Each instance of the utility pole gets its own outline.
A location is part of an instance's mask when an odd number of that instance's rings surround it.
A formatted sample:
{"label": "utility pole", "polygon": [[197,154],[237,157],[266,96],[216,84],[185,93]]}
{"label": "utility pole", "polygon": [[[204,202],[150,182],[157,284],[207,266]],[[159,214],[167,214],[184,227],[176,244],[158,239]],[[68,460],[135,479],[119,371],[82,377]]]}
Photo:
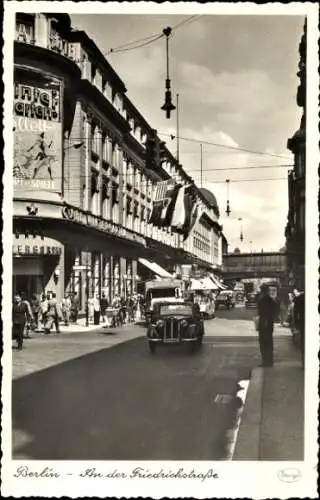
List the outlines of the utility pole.
{"label": "utility pole", "polygon": [[177,113],[177,120],[176,129],[177,147],[177,162],[179,165],[179,95],[177,92],[176,96],[176,100],[177,106],[176,105]]}

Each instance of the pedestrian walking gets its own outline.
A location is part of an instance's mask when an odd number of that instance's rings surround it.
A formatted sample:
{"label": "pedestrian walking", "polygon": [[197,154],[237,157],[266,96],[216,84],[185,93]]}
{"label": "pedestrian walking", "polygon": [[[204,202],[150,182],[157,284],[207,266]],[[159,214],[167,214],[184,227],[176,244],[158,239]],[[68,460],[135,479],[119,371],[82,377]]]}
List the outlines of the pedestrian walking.
{"label": "pedestrian walking", "polygon": [[100,299],[100,308],[102,320],[104,323],[106,320],[106,311],[109,306],[109,303],[107,298],[106,297],[104,291]]}
{"label": "pedestrian walking", "polygon": [[30,311],[26,303],[22,301],[21,293],[15,293],[14,300],[12,310],[12,336],[14,340],[16,340],[18,349],[21,350],[23,346],[24,331],[27,321],[31,321]]}
{"label": "pedestrian walking", "polygon": [[300,336],[301,345],[302,361],[304,366],[305,339],[305,295],[303,291],[295,294],[294,303],[294,326],[295,330]]}
{"label": "pedestrian walking", "polygon": [[119,310],[120,316],[120,320],[121,324],[124,324],[126,319],[126,302],[123,296],[122,298],[121,296],[120,301],[120,312]]}
{"label": "pedestrian walking", "polygon": [[41,322],[44,328],[46,321],[46,320],[48,309],[48,302],[46,294],[43,294],[41,298],[40,305],[40,314]]}
{"label": "pedestrian walking", "polygon": [[132,296],[128,296],[126,303],[127,314],[128,322],[132,322],[134,319],[134,308],[135,304],[134,300]]}
{"label": "pedestrian walking", "polygon": [[259,342],[262,361],[262,366],[267,367],[273,367],[273,337],[274,323],[278,312],[276,302],[269,296],[269,288],[267,284],[263,284],[261,287],[261,293],[257,303],[258,319],[258,324]]}
{"label": "pedestrian walking", "polygon": [[89,323],[93,323],[94,321],[94,305],[95,299],[93,298],[88,298],[88,315]]}
{"label": "pedestrian walking", "polygon": [[25,325],[24,332],[24,337],[26,338],[30,338],[30,333],[31,331],[34,327],[34,318],[32,310],[31,305],[25,294],[26,293],[21,293],[21,298],[23,303],[27,306],[28,310],[28,317]]}
{"label": "pedestrian walking", "polygon": [[72,323],[77,324],[78,319],[79,309],[80,308],[78,295],[75,292],[71,297],[71,302],[70,319]]}
{"label": "pedestrian walking", "polygon": [[56,333],[60,333],[59,324],[59,314],[58,305],[56,297],[56,294],[52,292],[47,294],[48,306],[48,310],[46,316],[46,321],[44,326],[45,330],[45,334],[50,334],[51,330],[51,329],[55,324],[56,332]]}
{"label": "pedestrian walking", "polygon": [[99,325],[100,323],[100,298],[98,294],[97,294],[95,298],[93,300],[93,313],[94,325]]}
{"label": "pedestrian walking", "polygon": [[34,321],[34,327],[36,331],[40,331],[41,327],[40,328],[41,310],[40,301],[36,294],[33,294],[33,295],[30,302],[32,312]]}
{"label": "pedestrian walking", "polygon": [[70,318],[71,305],[71,301],[69,296],[70,295],[66,293],[64,297],[61,301],[61,312],[63,321],[65,326],[69,326]]}

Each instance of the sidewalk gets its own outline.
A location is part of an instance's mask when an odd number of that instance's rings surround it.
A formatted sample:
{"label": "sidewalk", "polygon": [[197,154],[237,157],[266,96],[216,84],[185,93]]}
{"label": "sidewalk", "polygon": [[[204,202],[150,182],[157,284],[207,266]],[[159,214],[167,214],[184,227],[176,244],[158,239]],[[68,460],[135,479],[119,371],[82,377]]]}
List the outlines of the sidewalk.
{"label": "sidewalk", "polygon": [[141,337],[145,337],[146,332],[144,327],[130,323],[114,328],[104,328],[103,325],[91,325],[85,328],[85,320],[79,320],[78,325],[71,325],[67,327],[61,327],[61,333],[57,335],[54,331],[49,335],[39,332],[34,332],[29,339],[25,339],[22,351],[13,349],[12,354],[12,378],[16,379],[38,371],[46,369],[64,362],[102,350],[110,348],[118,344],[132,340]]}
{"label": "sidewalk", "polygon": [[292,336],[275,339],[275,362],[273,368],[253,368],[248,391],[240,426],[233,460],[253,460],[272,461],[283,460],[298,461],[304,459],[304,372],[302,365],[300,350],[293,345]]}

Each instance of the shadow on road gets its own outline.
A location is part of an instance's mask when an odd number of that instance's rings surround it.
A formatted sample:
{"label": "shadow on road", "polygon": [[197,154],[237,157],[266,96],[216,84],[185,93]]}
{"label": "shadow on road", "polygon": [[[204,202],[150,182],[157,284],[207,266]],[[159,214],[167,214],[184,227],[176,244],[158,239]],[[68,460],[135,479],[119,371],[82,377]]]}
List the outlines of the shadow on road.
{"label": "shadow on road", "polygon": [[[227,362],[228,350],[215,350],[205,346],[196,354],[191,354],[182,348],[159,349],[153,356],[149,352],[145,338],[139,338],[71,360],[13,381],[12,392],[13,459],[25,458],[43,460],[223,460],[226,432],[234,415],[233,405],[217,405],[214,397],[220,392],[236,396],[238,375],[236,366],[234,378],[222,374]],[[242,359],[237,363],[243,367],[248,362]]]}

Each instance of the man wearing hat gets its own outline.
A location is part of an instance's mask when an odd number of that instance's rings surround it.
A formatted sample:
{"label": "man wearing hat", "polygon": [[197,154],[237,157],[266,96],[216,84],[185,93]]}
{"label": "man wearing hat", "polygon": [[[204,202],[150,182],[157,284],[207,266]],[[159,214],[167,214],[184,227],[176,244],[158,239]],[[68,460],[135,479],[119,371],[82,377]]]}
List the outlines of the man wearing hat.
{"label": "man wearing hat", "polygon": [[261,289],[261,293],[257,303],[258,316],[259,316],[258,324],[259,342],[262,361],[262,366],[267,367],[273,367],[273,336],[274,322],[277,315],[277,303],[269,296],[269,288],[267,284],[262,284]]}

